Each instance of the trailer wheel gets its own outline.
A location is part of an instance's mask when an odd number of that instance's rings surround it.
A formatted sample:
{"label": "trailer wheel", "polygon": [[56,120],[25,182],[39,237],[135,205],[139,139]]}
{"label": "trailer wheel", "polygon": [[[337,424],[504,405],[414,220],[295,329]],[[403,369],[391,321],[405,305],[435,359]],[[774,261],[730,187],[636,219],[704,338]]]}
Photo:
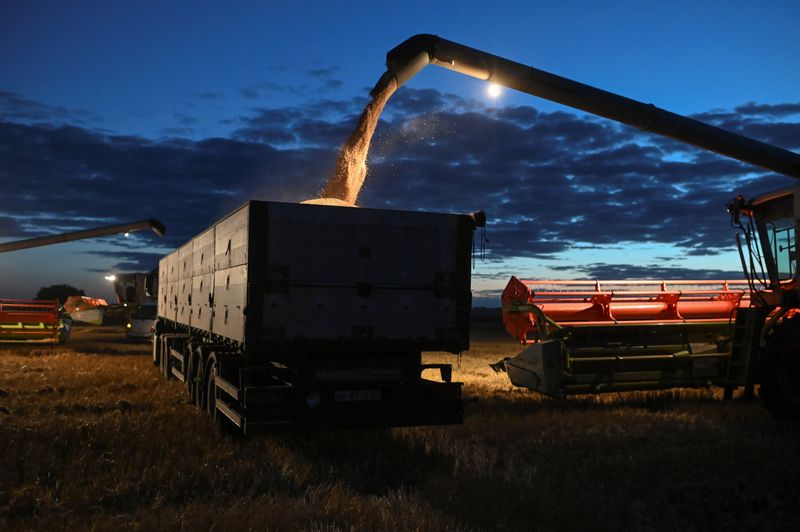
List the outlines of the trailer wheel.
{"label": "trailer wheel", "polygon": [[800,317],[787,320],[778,328],[774,332],[768,342],[761,359],[761,384],[760,393],[766,407],[774,414],[781,417],[791,419],[800,419]]}
{"label": "trailer wheel", "polygon": [[193,370],[194,374],[195,392],[195,405],[201,410],[207,410],[207,387],[208,389],[207,378],[210,358],[213,352],[211,344],[201,344],[196,351],[196,357],[194,360],[195,365]]}

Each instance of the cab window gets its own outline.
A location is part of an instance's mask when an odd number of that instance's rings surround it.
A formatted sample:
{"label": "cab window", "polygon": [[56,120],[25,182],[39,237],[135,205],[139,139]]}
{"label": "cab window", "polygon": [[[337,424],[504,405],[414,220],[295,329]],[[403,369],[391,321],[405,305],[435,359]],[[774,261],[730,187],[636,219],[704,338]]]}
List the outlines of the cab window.
{"label": "cab window", "polygon": [[793,219],[789,218],[781,218],[770,221],[766,225],[770,248],[774,257],[775,257],[779,280],[782,281],[793,279],[797,270],[797,247],[795,223]]}

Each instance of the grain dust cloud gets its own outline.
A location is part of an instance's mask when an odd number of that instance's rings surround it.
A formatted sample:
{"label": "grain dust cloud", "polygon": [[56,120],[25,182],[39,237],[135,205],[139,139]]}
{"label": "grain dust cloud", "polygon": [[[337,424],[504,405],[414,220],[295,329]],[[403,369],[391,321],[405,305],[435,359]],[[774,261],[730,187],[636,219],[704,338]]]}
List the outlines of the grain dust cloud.
{"label": "grain dust cloud", "polygon": [[360,116],[357,126],[343,145],[338,156],[334,173],[324,187],[319,199],[309,200],[303,203],[312,203],[332,205],[355,205],[367,172],[366,160],[371,140],[381,114],[388,100],[397,89],[396,79],[387,71],[380,79],[370,93],[371,99]]}

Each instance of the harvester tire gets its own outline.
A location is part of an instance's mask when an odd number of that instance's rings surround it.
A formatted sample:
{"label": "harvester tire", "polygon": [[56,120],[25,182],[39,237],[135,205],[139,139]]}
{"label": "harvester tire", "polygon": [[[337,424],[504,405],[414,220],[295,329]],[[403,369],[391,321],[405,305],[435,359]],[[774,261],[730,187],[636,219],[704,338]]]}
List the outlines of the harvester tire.
{"label": "harvester tire", "polygon": [[800,316],[786,320],[774,330],[767,343],[761,359],[761,386],[759,392],[767,409],[775,415],[787,419],[800,420]]}

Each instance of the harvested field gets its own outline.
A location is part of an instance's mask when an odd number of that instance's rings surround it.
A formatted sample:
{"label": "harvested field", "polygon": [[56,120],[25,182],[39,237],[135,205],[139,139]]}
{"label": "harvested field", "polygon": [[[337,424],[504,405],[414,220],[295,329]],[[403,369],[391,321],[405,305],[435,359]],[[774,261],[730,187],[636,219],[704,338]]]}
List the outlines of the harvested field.
{"label": "harvested field", "polygon": [[0,359],[0,529],[191,530],[681,530],[729,529],[800,530],[800,428],[772,419],[758,403],[721,402],[721,390],[616,394],[556,401],[511,387],[504,376],[493,373],[486,365],[516,350],[495,324],[483,322],[475,325],[472,350],[461,357],[429,355],[429,359],[453,362],[454,378],[465,381],[464,393],[479,400],[469,405],[463,426],[357,431],[274,433],[239,441],[220,435],[194,407],[188,404],[182,384],[163,380],[152,366],[148,344],[125,343],[122,328],[79,328],[68,346],[2,346]]}

